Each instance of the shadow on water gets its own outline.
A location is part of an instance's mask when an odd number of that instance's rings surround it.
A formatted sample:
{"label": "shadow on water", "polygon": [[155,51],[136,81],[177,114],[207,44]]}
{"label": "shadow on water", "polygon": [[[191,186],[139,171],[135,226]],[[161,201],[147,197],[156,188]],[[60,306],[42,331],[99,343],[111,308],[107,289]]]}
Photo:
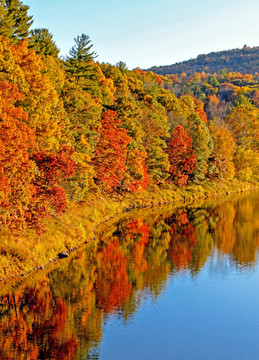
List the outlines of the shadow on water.
{"label": "shadow on water", "polygon": [[168,279],[184,272],[189,273],[191,277],[197,277],[210,258],[209,273],[227,273],[229,267],[242,271],[255,268],[258,258],[259,236],[259,193],[250,194],[189,205],[185,207],[167,207],[131,212],[117,220],[106,224],[100,229],[99,238],[91,244],[81,248],[69,258],[51,266],[43,271],[34,274],[27,278],[3,284],[0,294],[0,359],[101,359],[100,347],[103,337],[104,325],[116,318],[124,324],[134,320],[134,316],[147,296],[155,299],[165,292]]}

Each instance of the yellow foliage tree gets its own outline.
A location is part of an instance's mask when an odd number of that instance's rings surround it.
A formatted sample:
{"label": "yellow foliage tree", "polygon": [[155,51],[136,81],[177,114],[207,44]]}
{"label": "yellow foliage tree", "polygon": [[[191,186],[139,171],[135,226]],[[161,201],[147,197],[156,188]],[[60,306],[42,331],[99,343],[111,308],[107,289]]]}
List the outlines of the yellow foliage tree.
{"label": "yellow foliage tree", "polygon": [[230,131],[223,125],[213,125],[211,128],[211,133],[214,143],[214,147],[212,155],[213,156],[218,173],[219,177],[224,179],[229,180],[233,179],[235,175],[235,169],[233,161],[234,153],[235,153],[236,145],[232,135]]}

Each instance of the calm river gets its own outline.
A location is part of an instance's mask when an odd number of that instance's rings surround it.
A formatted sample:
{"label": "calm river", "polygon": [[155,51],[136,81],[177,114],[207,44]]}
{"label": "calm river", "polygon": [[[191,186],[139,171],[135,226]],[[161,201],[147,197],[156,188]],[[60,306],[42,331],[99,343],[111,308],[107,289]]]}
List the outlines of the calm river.
{"label": "calm river", "polygon": [[105,224],[100,231],[99,237],[96,241],[77,250],[70,257],[15,282],[1,283],[0,298],[0,359],[61,359],[140,360],[214,360],[254,360],[259,358],[259,192],[185,206],[147,209],[126,214],[120,220]]}

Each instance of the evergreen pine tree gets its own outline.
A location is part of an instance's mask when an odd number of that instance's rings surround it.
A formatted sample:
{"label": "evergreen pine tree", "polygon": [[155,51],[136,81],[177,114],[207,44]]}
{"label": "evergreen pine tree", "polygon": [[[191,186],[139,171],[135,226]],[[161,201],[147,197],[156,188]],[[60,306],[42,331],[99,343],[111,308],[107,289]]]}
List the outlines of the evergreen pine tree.
{"label": "evergreen pine tree", "polygon": [[10,38],[12,37],[14,22],[13,15],[9,13],[8,9],[6,5],[6,1],[4,0],[0,0],[0,35],[4,36],[2,37]]}
{"label": "evergreen pine tree", "polygon": [[88,35],[83,34],[74,38],[75,44],[71,49],[65,63],[67,71],[73,76],[78,79],[83,78],[90,78],[91,74],[92,66],[92,60],[98,55],[93,51],[91,51],[92,46],[91,41]]}
{"label": "evergreen pine tree", "polygon": [[127,65],[125,62],[121,61],[120,60],[117,64],[116,62],[116,67],[120,69],[119,70],[122,72],[120,73],[124,73],[128,70]]}
{"label": "evergreen pine tree", "polygon": [[52,57],[57,58],[59,53],[59,50],[56,44],[53,40],[53,35],[48,31],[50,30],[46,29],[42,28],[43,29],[36,29],[32,30],[31,38],[30,39],[29,48],[31,48],[36,51],[36,53],[44,55],[51,55]]}
{"label": "evergreen pine tree", "polygon": [[27,14],[29,7],[25,5],[19,0],[1,0],[0,5],[0,15],[1,19],[0,30],[0,35],[10,38],[12,42],[16,43],[20,40],[23,40],[29,37],[30,33],[30,28],[33,22],[32,17]]}

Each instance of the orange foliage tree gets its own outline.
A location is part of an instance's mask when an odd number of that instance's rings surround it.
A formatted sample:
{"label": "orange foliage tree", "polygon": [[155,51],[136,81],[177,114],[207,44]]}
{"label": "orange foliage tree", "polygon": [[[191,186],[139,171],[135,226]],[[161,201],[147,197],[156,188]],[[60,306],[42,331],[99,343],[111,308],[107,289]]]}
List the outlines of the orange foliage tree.
{"label": "orange foliage tree", "polygon": [[34,173],[35,167],[33,162],[30,158],[30,151],[37,149],[34,132],[24,123],[28,118],[27,113],[20,108],[14,105],[16,101],[22,101],[23,97],[16,85],[8,83],[6,80],[0,83],[0,224],[12,227],[21,227],[25,224],[28,213],[28,208],[33,200],[34,189],[32,185],[34,178]]}
{"label": "orange foliage tree", "polygon": [[34,360],[39,359],[74,359],[76,350],[78,346],[78,342],[75,336],[71,334],[72,330],[67,322],[68,314],[68,309],[67,305],[61,297],[54,299],[50,291],[45,288],[44,282],[41,282],[41,289],[27,288],[25,297],[23,293],[17,292],[13,295],[11,292],[2,299],[3,304],[8,308],[11,315],[7,320],[0,323],[0,332],[6,336],[1,336],[0,343],[0,359],[29,359]]}
{"label": "orange foliage tree", "polygon": [[1,81],[0,86],[0,147],[1,151],[0,158],[0,222],[11,227],[20,228],[24,227],[26,223],[31,227],[40,227],[39,222],[50,213],[52,206],[58,213],[66,208],[66,196],[64,188],[58,185],[62,179],[72,176],[75,172],[76,164],[72,158],[73,151],[68,147],[64,147],[57,153],[38,152],[38,146],[35,137],[34,131],[27,126],[28,116],[26,112],[13,104],[18,101],[23,101],[23,96],[18,90],[17,86],[6,81]]}
{"label": "orange foliage tree", "polygon": [[169,250],[169,254],[173,261],[175,266],[180,269],[188,266],[192,258],[192,250],[196,242],[196,228],[188,219],[187,215],[185,211],[180,211],[178,215],[177,220],[171,227],[170,231],[171,239]]}
{"label": "orange foliage tree", "polygon": [[206,114],[204,110],[204,104],[203,102],[199,100],[194,97],[193,96],[193,100],[195,105],[195,112],[200,118],[203,122],[207,123],[207,118]]}
{"label": "orange foliage tree", "polygon": [[128,298],[132,289],[132,285],[129,281],[127,270],[127,260],[123,252],[119,247],[119,243],[118,239],[115,239],[111,242],[100,251],[97,255],[100,265],[97,272],[97,279],[94,285],[95,290],[97,307],[108,313],[118,309]]}
{"label": "orange foliage tree", "polygon": [[40,56],[33,51],[28,49],[28,40],[19,42],[17,45],[11,45],[8,39],[0,38],[0,81],[3,80],[16,84],[20,92],[24,93],[24,97],[20,104],[23,109],[28,113],[27,124],[35,133],[40,150],[49,150],[58,149],[61,139],[64,126],[64,120],[60,113],[60,107],[58,94],[47,75],[47,69]]}
{"label": "orange foliage tree", "polygon": [[131,242],[130,255],[130,263],[132,268],[136,271],[134,272],[139,273],[143,272],[147,270],[147,262],[145,257],[144,252],[149,240],[149,235],[150,229],[144,221],[140,219],[130,221],[127,225],[127,236],[126,234],[127,240]]}
{"label": "orange foliage tree", "polygon": [[196,156],[193,152],[192,147],[192,140],[188,132],[184,130],[182,126],[178,125],[174,130],[168,144],[167,148],[167,152],[169,156],[170,166],[169,173],[172,180],[178,185],[182,187],[187,183],[190,174],[192,174],[192,170],[196,170]]}

